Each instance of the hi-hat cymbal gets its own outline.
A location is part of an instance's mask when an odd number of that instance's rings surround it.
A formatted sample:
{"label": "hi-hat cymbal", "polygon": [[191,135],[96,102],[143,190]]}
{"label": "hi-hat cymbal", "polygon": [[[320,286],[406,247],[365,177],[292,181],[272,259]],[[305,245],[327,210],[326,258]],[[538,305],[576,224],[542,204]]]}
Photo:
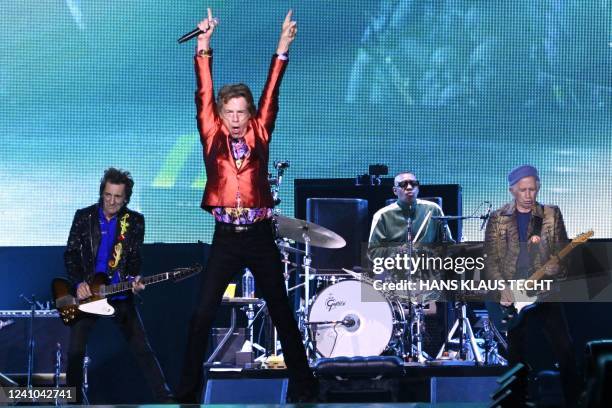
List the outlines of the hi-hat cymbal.
{"label": "hi-hat cymbal", "polygon": [[301,243],[305,243],[305,234],[309,239],[310,245],[317,247],[335,249],[344,247],[346,243],[342,237],[331,230],[310,222],[294,218],[281,215],[276,215],[275,217],[277,224],[278,235]]}

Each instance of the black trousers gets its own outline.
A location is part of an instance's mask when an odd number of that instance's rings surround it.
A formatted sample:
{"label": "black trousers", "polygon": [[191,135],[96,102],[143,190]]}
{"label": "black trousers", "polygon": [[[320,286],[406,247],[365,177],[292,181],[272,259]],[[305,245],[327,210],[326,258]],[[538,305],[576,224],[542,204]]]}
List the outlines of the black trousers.
{"label": "black trousers", "polygon": [[273,323],[277,329],[290,379],[290,394],[292,389],[306,389],[314,387],[316,383],[308,364],[301,336],[287,298],[280,253],[274,241],[273,229],[270,221],[264,221],[254,224],[248,231],[235,231],[230,227],[223,228],[223,224],[216,224],[210,256],[202,279],[198,305],[191,318],[185,358],[181,381],[177,394],[180,403],[199,403],[203,382],[203,366],[208,338],[214,319],[222,300],[223,293],[233,277],[247,267],[251,270],[255,278],[256,287],[260,290],[268,308]]}
{"label": "black trousers", "polygon": [[[156,401],[164,402],[173,397],[167,384],[164,375],[153,351],[149,343],[139,314],[132,299],[128,299],[109,302],[116,309],[113,319],[120,328],[136,358],[143,375],[153,392]],[[87,343],[89,335],[97,320],[97,316],[87,315],[75,323],[71,328],[70,337],[70,344],[68,354],[67,385],[77,389],[77,402],[83,402],[83,396],[81,392],[83,383],[83,362]]]}
{"label": "black trousers", "polygon": [[559,365],[560,378],[567,406],[573,406],[577,403],[580,387],[580,379],[576,373],[577,369],[575,354],[562,303],[547,302],[549,303],[539,303],[530,309],[523,312],[522,322],[508,333],[509,352],[508,356],[509,364],[512,366],[518,363],[529,363],[526,360],[529,335],[528,329],[529,323],[532,319],[536,320],[537,325],[542,328],[549,344]]}

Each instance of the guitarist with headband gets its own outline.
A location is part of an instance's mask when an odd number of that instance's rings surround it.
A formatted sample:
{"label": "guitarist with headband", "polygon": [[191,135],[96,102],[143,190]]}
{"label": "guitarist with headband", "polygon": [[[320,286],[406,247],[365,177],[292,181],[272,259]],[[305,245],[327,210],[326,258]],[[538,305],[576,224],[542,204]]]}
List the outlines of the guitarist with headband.
{"label": "guitarist with headband", "polygon": [[[561,212],[557,206],[541,205],[536,199],[541,186],[537,168],[529,165],[523,165],[513,169],[508,176],[509,190],[514,199],[491,214],[485,233],[485,254],[486,280],[504,280],[527,279],[531,277],[533,272],[546,264],[545,269],[546,279],[561,279],[566,273],[563,263],[557,262],[546,263],[552,258],[569,242]],[[526,363],[528,334],[526,320],[536,319],[544,331],[559,365],[562,385],[567,407],[576,404],[578,379],[575,373],[576,365],[573,347],[562,303],[545,302],[544,294],[540,294],[537,302],[524,310],[520,315],[521,321],[508,332],[509,353],[508,358],[511,367],[519,362]],[[511,308],[516,298],[506,283],[506,289],[501,292],[500,303],[505,308]]]}
{"label": "guitarist with headband", "polygon": [[[106,170],[100,184],[98,203],[83,209],[77,210],[72,224],[64,257],[67,274],[77,298],[81,300],[91,297],[93,291],[88,284],[96,273],[107,274],[110,282],[115,283],[126,280],[130,277],[137,277],[132,284],[133,293],[144,289],[144,285],[138,282],[141,263],[141,248],[143,243],[145,226],[143,215],[127,208],[132,192],[134,182],[129,172],[110,167]],[[173,402],[173,398],[162,371],[148,340],[138,312],[133,301],[132,293],[128,293],[109,299],[115,310],[114,320],[119,326],[131,348],[142,371],[158,402]],[[88,337],[98,317],[92,314],[85,314],[71,326],[67,373],[67,385],[77,389],[77,402],[82,402],[83,362]]]}

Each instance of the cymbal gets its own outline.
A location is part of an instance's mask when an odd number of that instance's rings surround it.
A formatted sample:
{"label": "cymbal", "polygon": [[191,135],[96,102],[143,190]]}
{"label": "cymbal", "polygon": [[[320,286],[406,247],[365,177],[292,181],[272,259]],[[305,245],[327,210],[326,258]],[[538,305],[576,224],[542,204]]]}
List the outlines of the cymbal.
{"label": "cymbal", "polygon": [[305,243],[304,235],[309,236],[310,245],[317,247],[335,249],[342,248],[347,244],[341,236],[326,228],[310,222],[294,218],[281,215],[276,215],[277,228],[278,234],[282,237],[288,238],[297,242]]}

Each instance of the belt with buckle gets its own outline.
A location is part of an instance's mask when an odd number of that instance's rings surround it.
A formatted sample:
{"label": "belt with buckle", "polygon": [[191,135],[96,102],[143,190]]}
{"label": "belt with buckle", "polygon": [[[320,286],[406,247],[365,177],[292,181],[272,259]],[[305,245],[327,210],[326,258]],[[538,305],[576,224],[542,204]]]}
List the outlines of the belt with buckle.
{"label": "belt with buckle", "polygon": [[217,222],[215,224],[215,230],[217,231],[231,233],[242,233],[247,232],[260,231],[268,228],[272,225],[270,220],[263,220],[252,224],[243,224],[239,225],[227,223]]}

